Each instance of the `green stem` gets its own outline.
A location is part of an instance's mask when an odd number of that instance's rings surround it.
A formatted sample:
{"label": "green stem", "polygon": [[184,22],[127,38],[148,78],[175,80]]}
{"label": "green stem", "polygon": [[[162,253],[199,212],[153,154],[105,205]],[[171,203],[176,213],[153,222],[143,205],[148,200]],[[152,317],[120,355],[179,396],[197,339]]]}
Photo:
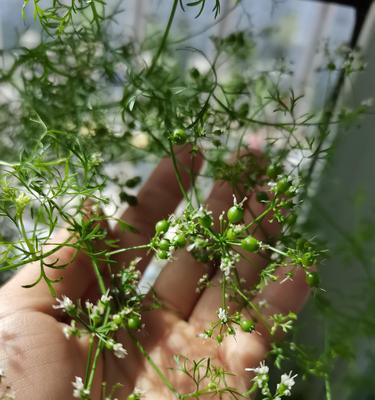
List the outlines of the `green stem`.
{"label": "green stem", "polygon": [[325,385],[326,399],[326,400],[330,400],[332,399],[331,392],[331,387],[328,374],[326,374],[324,378]]}
{"label": "green stem", "polygon": [[27,234],[24,224],[24,222],[21,214],[19,217],[21,232],[23,236],[25,242],[31,254],[35,254],[35,250],[33,245],[32,244],[29,240],[27,236]]}
{"label": "green stem", "polygon": [[97,278],[100,290],[102,294],[105,294],[107,290],[103,278],[101,274],[100,269],[96,260],[95,258],[92,262],[95,274]]}
{"label": "green stem", "polygon": [[147,73],[147,75],[151,74],[154,69],[159,58],[166,44],[166,43],[169,33],[175,14],[177,8],[178,0],[174,0],[173,4],[169,18],[163,37],[157,52],[152,61],[150,68]]}
{"label": "green stem", "polygon": [[[98,283],[101,293],[104,294],[107,292],[107,289],[103,278],[97,261],[96,258],[92,257],[92,264]],[[89,253],[90,252],[93,253],[93,249],[91,244],[89,244],[87,245]]]}
{"label": "green stem", "polygon": [[31,257],[15,264],[0,268],[0,272],[6,271],[10,270],[15,269],[23,265],[29,264],[35,262],[35,261],[39,261],[44,258],[51,256],[61,248],[69,244],[69,243],[74,236],[75,235],[71,235],[65,242],[61,243],[58,247],[51,250],[49,252],[43,253],[38,256]]}
{"label": "green stem", "polygon": [[171,141],[170,144],[169,142],[170,146],[171,157],[174,169],[176,176],[177,181],[181,192],[182,193],[184,198],[188,205],[189,203],[190,205],[190,199],[189,199],[182,182],[182,180],[180,172],[178,168],[176,157],[173,148]]}
{"label": "green stem", "polygon": [[86,384],[86,388],[90,391],[92,386],[96,370],[100,355],[102,351],[104,346],[104,342],[100,341],[99,341],[97,349],[96,349],[94,358],[93,362],[91,366],[90,374],[88,380]]}
{"label": "green stem", "polygon": [[271,328],[270,324],[259,310],[259,308],[244,295],[241,290],[237,287],[236,290],[236,292],[240,295],[247,305],[251,307],[255,313],[257,317],[264,325],[268,332],[269,331],[270,333]]}
{"label": "green stem", "polygon": [[94,0],[90,2],[90,6],[92,11],[93,17],[94,20],[97,27],[98,32],[100,32],[101,29],[99,21],[100,17],[97,11],[96,6]]}
{"label": "green stem", "polygon": [[285,257],[288,257],[288,254],[268,244],[263,244],[262,247],[266,249],[270,250],[281,255]]}
{"label": "green stem", "polygon": [[113,251],[109,252],[106,253],[106,256],[110,256],[114,255],[128,251],[135,250],[141,250],[150,248],[150,245],[148,244],[146,245],[142,245],[125,248],[118,249]]}
{"label": "green stem", "polygon": [[161,380],[170,391],[178,398],[180,398],[180,396],[176,389],[166,376],[164,374],[161,370],[155,363],[147,352],[141,344],[133,335],[129,333],[130,336],[133,342],[145,358],[149,364],[154,370]]}
{"label": "green stem", "polygon": [[253,226],[263,219],[270,211],[272,211],[274,204],[272,204],[267,208],[253,220],[243,228],[246,230]]}
{"label": "green stem", "polygon": [[[90,391],[92,386],[95,375],[96,370],[99,357],[103,350],[105,343],[105,341],[99,338],[98,342],[98,346],[95,353],[94,359],[91,365],[91,369],[89,373],[89,376],[87,380],[85,380],[85,387]],[[103,323],[103,325],[106,325],[108,321],[110,314],[111,310],[110,306],[107,306],[105,315]],[[90,354],[93,348],[94,340],[91,341],[94,338],[90,338],[90,346],[92,346],[91,348]],[[90,360],[91,358],[91,354],[88,355],[90,355]],[[89,362],[88,360],[88,364],[89,366]],[[87,369],[86,372],[87,374]]]}
{"label": "green stem", "polygon": [[94,343],[94,337],[92,336],[90,336],[89,341],[89,346],[87,360],[86,366],[85,377],[84,382],[88,382],[90,370],[91,363],[93,351]]}

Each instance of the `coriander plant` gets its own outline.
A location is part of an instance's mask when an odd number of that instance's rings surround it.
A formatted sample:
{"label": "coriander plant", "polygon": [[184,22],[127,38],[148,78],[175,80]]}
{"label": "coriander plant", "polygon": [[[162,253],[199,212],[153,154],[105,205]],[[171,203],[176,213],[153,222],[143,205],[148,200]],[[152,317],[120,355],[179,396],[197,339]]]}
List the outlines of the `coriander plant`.
{"label": "coriander plant", "polygon": [[[201,60],[207,68],[185,65],[179,55],[184,38],[170,36],[177,10],[193,11],[197,27],[203,11],[212,11],[212,25],[224,18],[220,2],[172,0],[165,27],[155,24],[154,33],[138,42],[115,31],[115,23],[121,21],[121,5],[106,4],[105,0],[50,1],[24,0],[20,14],[32,9],[35,22],[43,31],[41,42],[33,48],[17,47],[2,51],[4,66],[0,72],[0,86],[12,93],[12,101],[0,103],[1,154],[0,167],[0,274],[5,284],[0,291],[1,306],[0,399],[187,399],[251,399],[278,400],[290,397],[298,381],[318,378],[325,383],[326,399],[330,399],[330,367],[338,355],[330,346],[321,354],[297,341],[294,332],[298,313],[309,294],[323,303],[325,293],[320,287],[319,265],[329,256],[325,243],[318,240],[317,233],[305,229],[306,217],[322,166],[335,147],[335,133],[369,110],[369,104],[360,104],[355,110],[339,109],[331,97],[320,110],[312,110],[303,95],[292,88],[288,65],[276,62],[271,70],[256,69],[257,42],[250,31],[236,30],[226,36],[212,37],[213,57],[198,48],[183,49]],[[364,69],[365,63],[358,52],[347,47],[328,52],[321,68],[334,77],[348,78]],[[149,263],[163,266],[155,281],[142,286],[143,273]],[[145,165],[158,164],[145,183]],[[30,392],[23,380],[38,388]]]}

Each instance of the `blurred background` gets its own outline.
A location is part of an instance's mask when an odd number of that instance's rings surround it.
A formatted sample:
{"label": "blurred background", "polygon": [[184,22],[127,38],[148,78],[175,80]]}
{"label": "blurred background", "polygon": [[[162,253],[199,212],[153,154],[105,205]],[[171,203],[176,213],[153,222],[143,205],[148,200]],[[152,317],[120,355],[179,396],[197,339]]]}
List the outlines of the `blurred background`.
{"label": "blurred background", "polygon": [[[297,336],[299,340],[323,352],[328,341],[340,343],[340,348],[335,349],[340,356],[335,366],[330,383],[332,399],[349,400],[375,400],[375,272],[375,153],[374,114],[369,112],[358,125],[335,133],[336,150],[320,168],[320,176],[306,218],[305,227],[320,239],[328,241],[330,255],[320,267],[324,297],[314,295],[299,321]],[[278,63],[291,70],[290,84],[298,92],[304,92],[306,108],[322,107],[333,98],[339,106],[349,108],[357,106],[361,101],[371,102],[375,92],[375,11],[371,1],[321,2],[298,0],[245,0],[241,2],[221,0],[221,13],[215,21],[212,15],[211,6],[207,6],[199,18],[195,19],[196,11],[188,8],[183,12],[179,8],[170,38],[180,52],[181,63],[204,70],[208,64],[195,52],[190,52],[189,48],[197,48],[210,57],[213,52],[212,35],[224,36],[235,30],[250,30],[257,44],[256,65],[257,70],[270,70]],[[168,18],[171,2],[166,0],[127,0],[120,3],[108,2],[122,10],[112,27],[115,34],[127,34],[137,43],[160,29]],[[41,31],[33,20],[31,7],[26,9],[27,19],[21,19],[22,0],[0,0],[0,48],[10,49],[16,46],[34,47],[40,42]],[[339,74],[331,74],[319,68],[325,58],[341,46],[359,46],[367,63],[367,69],[353,79],[346,85],[342,85]],[[293,396],[297,399],[322,399],[326,397],[324,383],[309,380],[300,384]],[[11,94],[3,88],[0,92],[0,102],[11,101]],[[317,306],[327,318],[317,318],[313,311]],[[0,57],[0,65],[7,61]]]}

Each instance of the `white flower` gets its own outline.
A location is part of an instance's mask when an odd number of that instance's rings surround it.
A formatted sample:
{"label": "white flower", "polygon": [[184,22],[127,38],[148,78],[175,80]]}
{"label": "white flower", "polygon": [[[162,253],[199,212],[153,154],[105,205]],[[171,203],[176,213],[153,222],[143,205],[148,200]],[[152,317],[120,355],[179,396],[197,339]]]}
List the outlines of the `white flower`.
{"label": "white flower", "polygon": [[220,307],[218,310],[217,314],[219,319],[223,324],[227,323],[228,319],[228,315],[225,309],[224,309]]}
{"label": "white flower", "polygon": [[126,350],[121,343],[116,343],[113,348],[115,356],[118,358],[123,358],[127,355],[127,351]]}
{"label": "white flower", "polygon": [[265,361],[264,360],[260,363],[259,367],[253,368],[245,368],[245,371],[248,371],[253,372],[258,375],[264,375],[268,374],[269,370],[269,367],[265,365]]}
{"label": "white flower", "polygon": [[105,311],[105,306],[100,300],[97,304],[92,306],[91,309],[88,309],[90,317],[93,320],[99,321],[104,313]]}
{"label": "white flower", "polygon": [[56,301],[59,303],[56,305],[51,306],[55,309],[61,309],[64,311],[69,313],[75,309],[75,305],[74,304],[70,298],[64,295],[63,294],[62,299],[57,298]]}
{"label": "white flower", "polygon": [[166,233],[164,234],[164,238],[172,242],[175,238],[179,231],[180,230],[178,225],[173,225],[175,226],[170,226]]}
{"label": "white flower", "polygon": [[225,257],[221,259],[220,268],[220,269],[227,278],[230,274],[230,273],[234,266],[232,261],[230,258],[226,257]]}
{"label": "white flower", "polygon": [[88,396],[89,394],[89,390],[84,388],[84,384],[82,378],[76,376],[74,382],[72,382],[73,388],[73,397],[81,399],[85,397],[82,396]]}
{"label": "white flower", "polygon": [[292,387],[295,385],[295,379],[297,376],[297,374],[292,376],[292,371],[290,371],[289,374],[283,374],[281,377],[281,381],[277,386],[277,390],[279,394],[286,396],[290,396]]}
{"label": "white flower", "polygon": [[107,304],[108,303],[112,300],[112,296],[109,295],[109,292],[106,293],[102,295],[100,300],[103,304]]}
{"label": "white flower", "polygon": [[80,336],[80,332],[78,328],[77,330],[76,321],[74,320],[72,320],[70,325],[64,326],[63,328],[63,332],[64,336],[68,339],[72,336],[76,336],[78,337]]}
{"label": "white flower", "polygon": [[94,305],[90,301],[86,301],[85,303],[86,309],[90,312],[92,309]]}
{"label": "white flower", "polygon": [[235,265],[240,259],[240,258],[239,254],[236,254],[231,252],[228,256],[223,257],[221,260],[220,269],[227,278],[230,274],[230,273],[235,266]]}
{"label": "white flower", "polygon": [[113,349],[114,355],[118,358],[123,358],[128,354],[126,349],[125,349],[121,343],[115,343],[112,339],[108,342],[108,346],[112,351]]}
{"label": "white flower", "polygon": [[144,397],[146,393],[145,391],[141,389],[136,387],[133,392],[133,394],[134,394],[140,398],[143,398]]}
{"label": "white flower", "polygon": [[268,378],[269,367],[265,365],[265,361],[262,361],[258,367],[254,368],[246,368],[245,370],[250,372],[254,372],[256,376],[252,379],[258,387],[262,389],[262,394],[267,394],[269,393],[268,382],[269,376]]}
{"label": "white flower", "polygon": [[202,332],[198,334],[198,337],[205,340],[208,340],[209,338],[208,334],[206,332]]}

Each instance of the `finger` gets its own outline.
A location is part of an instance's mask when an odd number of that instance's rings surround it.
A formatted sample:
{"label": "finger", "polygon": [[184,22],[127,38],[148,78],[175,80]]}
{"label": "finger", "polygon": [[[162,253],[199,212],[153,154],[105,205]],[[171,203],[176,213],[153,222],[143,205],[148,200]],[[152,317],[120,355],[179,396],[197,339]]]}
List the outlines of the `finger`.
{"label": "finger", "polygon": [[[79,252],[72,246],[63,245],[62,247],[43,259],[43,265],[38,261],[27,265],[2,287],[0,294],[0,300],[1,308],[3,312],[14,310],[14,305],[19,309],[31,309],[56,315],[59,314],[51,308],[55,302],[55,298],[51,295],[51,291],[44,279],[43,279],[33,287],[25,288],[21,286],[29,285],[37,281],[43,269],[49,280],[58,282],[52,284],[58,298],[64,295],[70,298],[74,301],[84,296],[87,291],[90,290],[96,281],[96,277],[93,268],[91,259],[83,250]],[[108,230],[107,222],[101,216],[101,212],[93,213],[91,204],[85,202],[83,211],[84,215],[84,220],[89,224],[93,223],[93,226],[99,226],[103,233],[103,237],[106,237]],[[72,244],[76,240],[68,230],[60,230],[53,239],[53,243],[68,243]],[[103,240],[94,240],[92,244],[95,251],[100,251],[105,245]],[[44,253],[50,252],[56,245],[46,245],[43,249]],[[55,268],[47,268],[48,264],[53,265]],[[95,286],[98,293],[97,286]]]}
{"label": "finger", "polygon": [[[305,272],[299,269],[295,272],[292,280],[284,280],[290,269],[280,267],[277,272],[278,280],[268,285],[253,301],[256,304],[266,304],[261,308],[263,311],[263,321],[259,320],[254,331],[251,333],[244,332],[236,326],[235,331],[235,335],[228,336],[224,339],[221,351],[226,364],[233,373],[243,375],[245,368],[253,368],[259,365],[261,361],[265,359],[269,350],[271,342],[279,339],[284,335],[280,330],[273,335],[268,332],[273,323],[270,317],[274,314],[287,314],[291,312],[297,313],[301,310],[307,299],[309,294],[309,288],[305,281]],[[238,348],[241,348],[241,352],[238,352]]]}
{"label": "finger", "polygon": [[[186,319],[190,314],[200,295],[197,291],[197,284],[204,274],[211,276],[213,271],[213,267],[204,263],[197,261],[190,253],[185,250],[181,250],[176,253],[174,260],[166,265],[160,274],[154,285],[154,291],[164,306],[178,314],[182,319]],[[217,228],[219,214],[228,207],[233,202],[231,186],[223,182],[217,182],[214,186],[207,200],[206,205],[209,210],[212,211],[212,215]]]}
{"label": "finger", "polygon": [[[141,190],[138,196],[138,205],[128,208],[121,218],[128,224],[136,228],[136,232],[127,232],[123,234],[120,226],[117,226],[114,234],[119,240],[118,247],[125,248],[147,244],[155,233],[155,224],[160,220],[165,218],[172,212],[173,212],[182,199],[183,195],[180,189],[173,163],[172,158],[165,158],[159,164]],[[198,173],[203,161],[201,154],[192,154],[191,150],[191,146],[175,147],[177,166],[181,175],[181,179],[185,192],[189,188],[196,174]],[[153,255],[143,251],[132,251],[120,253],[116,258],[120,265],[127,264],[136,257],[142,257],[142,259],[138,264],[139,269],[143,271]]]}
{"label": "finger", "polygon": [[[221,271],[218,271],[213,278],[210,286],[203,293],[192,313],[190,317],[190,322],[200,327],[204,327],[209,322],[216,318],[217,311],[222,301],[222,290],[221,285],[222,275]],[[267,253],[260,254],[258,253],[251,253],[236,247],[236,251],[240,252],[241,258],[236,267],[242,288],[249,289],[258,281],[260,270],[266,266],[269,261]],[[267,240],[271,237],[276,237],[280,229],[277,224],[269,222],[270,216],[268,216],[250,233],[259,240],[263,241]],[[247,208],[244,219],[246,224],[250,222],[264,211],[265,206],[257,201],[255,194],[253,192],[246,204]],[[232,302],[228,302],[229,312],[233,312],[238,308],[238,304]]]}

